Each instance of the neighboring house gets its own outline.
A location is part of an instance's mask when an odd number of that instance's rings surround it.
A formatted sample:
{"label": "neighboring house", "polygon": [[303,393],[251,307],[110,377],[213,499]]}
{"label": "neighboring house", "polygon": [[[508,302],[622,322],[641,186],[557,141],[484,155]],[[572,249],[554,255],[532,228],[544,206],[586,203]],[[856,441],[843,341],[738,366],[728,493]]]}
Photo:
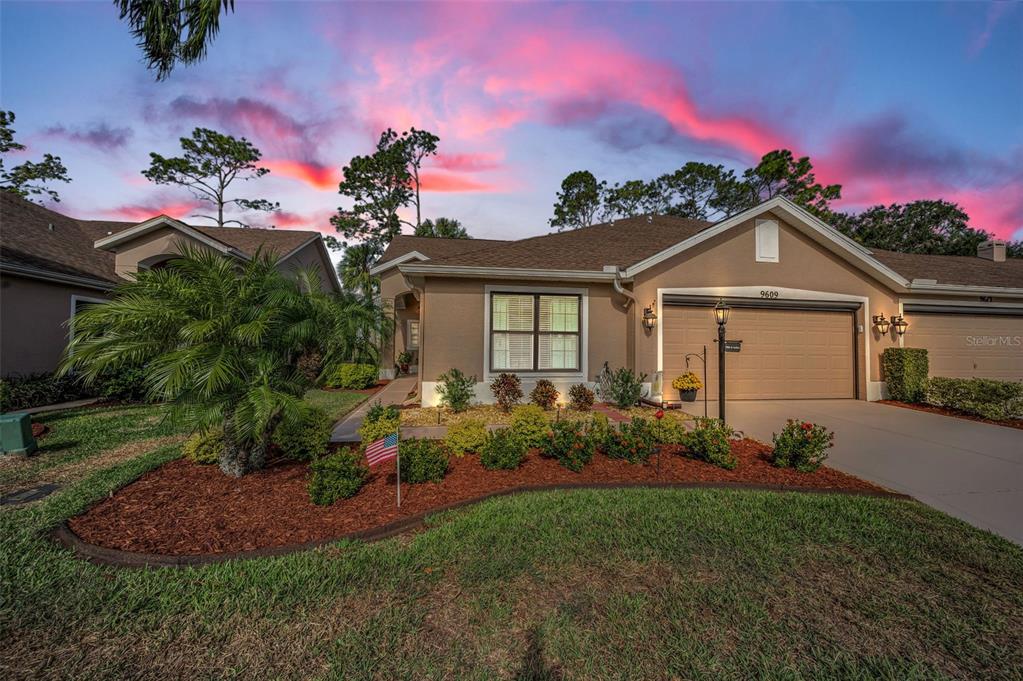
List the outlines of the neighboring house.
{"label": "neighboring house", "polygon": [[[646,374],[651,397],[673,399],[670,381],[685,370],[684,356],[707,349],[708,396],[717,397],[716,325],[712,307],[722,299],[732,308],[726,338],[743,341],[741,351],[727,355],[728,398],[741,399],[853,398],[875,400],[886,394],[879,360],[885,347],[927,347],[932,375],[1023,380],[1023,259],[1005,259],[1004,242],[988,243],[975,257],[912,255],[864,248],[787,199],[776,198],[717,224],[665,216],[645,216],[517,241],[491,242],[396,237],[372,272],[381,276],[381,298],[395,303],[399,334],[388,358],[416,343],[420,395],[425,405],[438,404],[437,378],[453,366],[477,378],[477,398],[492,402],[488,383],[502,370],[519,374],[527,391],[538,377],[553,380],[564,396],[571,383],[592,382],[604,363]],[[899,316],[909,322],[904,337],[891,328],[883,335],[873,318]],[[643,321],[646,307],[655,316],[651,329]],[[701,373],[698,359],[690,367]]]}
{"label": "neighboring house", "polygon": [[105,300],[113,287],[140,269],[157,267],[180,254],[181,247],[187,244],[220,252],[243,260],[249,258],[260,248],[277,254],[281,270],[289,272],[298,268],[318,268],[326,285],[339,291],[339,283],[320,234],[310,231],[230,228],[191,226],[164,215],[140,223],[76,220],[11,194],[0,190],[0,376],[53,371],[65,347],[75,311],[83,304]]}

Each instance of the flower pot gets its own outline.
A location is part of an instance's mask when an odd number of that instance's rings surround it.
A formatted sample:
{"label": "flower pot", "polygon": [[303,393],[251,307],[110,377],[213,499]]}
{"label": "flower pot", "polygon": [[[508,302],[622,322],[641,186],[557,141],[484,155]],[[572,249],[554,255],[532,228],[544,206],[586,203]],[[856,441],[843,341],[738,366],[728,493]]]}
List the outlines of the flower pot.
{"label": "flower pot", "polygon": [[679,390],[680,400],[684,402],[695,402],[698,390],[696,389],[690,389],[688,390]]}
{"label": "flower pot", "polygon": [[408,374],[409,370],[409,364],[401,364],[400,367],[400,372],[403,374]]}

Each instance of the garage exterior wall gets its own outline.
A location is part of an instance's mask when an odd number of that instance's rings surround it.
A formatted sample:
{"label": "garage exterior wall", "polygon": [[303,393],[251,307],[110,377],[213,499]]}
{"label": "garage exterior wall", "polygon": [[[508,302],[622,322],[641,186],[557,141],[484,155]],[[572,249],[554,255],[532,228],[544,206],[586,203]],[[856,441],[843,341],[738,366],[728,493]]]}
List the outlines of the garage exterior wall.
{"label": "garage exterior wall", "polygon": [[[863,333],[857,333],[857,357],[859,361],[858,391],[861,398],[879,398],[881,389],[880,356],[884,348],[899,346],[894,332],[882,337],[870,325],[870,316],[877,314],[893,315],[899,312],[899,298],[896,293],[821,246],[777,216],[767,213],[757,218],[779,220],[779,262],[758,262],[756,256],[755,219],[750,220],[638,275],[633,289],[640,307],[656,302],[659,290],[684,289],[705,289],[705,295],[729,295],[741,287],[743,296],[760,298],[760,291],[777,292],[780,299],[838,299],[842,297],[862,299],[864,305],[854,313],[857,325],[862,325]],[[652,375],[664,368],[658,365],[658,328],[648,332],[637,318],[634,329],[636,336],[636,370]]]}
{"label": "garage exterior wall", "polygon": [[931,376],[959,378],[992,378],[1002,380],[1023,380],[1023,316],[983,316],[967,314],[943,314],[910,312],[905,315],[910,325],[905,341],[906,347],[920,347],[928,350],[929,372]]}

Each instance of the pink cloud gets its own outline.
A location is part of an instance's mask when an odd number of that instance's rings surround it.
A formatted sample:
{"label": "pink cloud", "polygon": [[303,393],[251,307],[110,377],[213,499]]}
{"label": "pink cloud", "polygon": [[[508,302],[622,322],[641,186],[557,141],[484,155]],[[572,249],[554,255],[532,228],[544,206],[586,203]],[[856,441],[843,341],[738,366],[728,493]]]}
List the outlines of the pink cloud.
{"label": "pink cloud", "polygon": [[441,172],[424,170],[420,174],[421,190],[425,192],[482,192],[497,191],[497,188],[493,185],[452,174]]}
{"label": "pink cloud", "polygon": [[124,204],[104,211],[102,213],[112,219],[134,222],[143,222],[159,215],[165,215],[183,221],[188,221],[189,217],[202,205],[193,201],[180,201],[162,202],[158,201],[149,203]]}
{"label": "pink cloud", "polygon": [[330,223],[330,218],[334,215],[334,211],[326,210],[307,214],[288,211],[278,211],[267,217],[266,224],[272,224],[278,228],[316,231],[326,235],[337,234],[336,230]]}
{"label": "pink cloud", "polygon": [[276,174],[306,183],[318,189],[336,189],[343,176],[340,169],[313,162],[287,159],[265,159],[259,163],[270,170],[272,174]]}
{"label": "pink cloud", "polygon": [[430,165],[454,172],[467,172],[493,170],[499,168],[503,157],[496,153],[438,153],[429,160]]}

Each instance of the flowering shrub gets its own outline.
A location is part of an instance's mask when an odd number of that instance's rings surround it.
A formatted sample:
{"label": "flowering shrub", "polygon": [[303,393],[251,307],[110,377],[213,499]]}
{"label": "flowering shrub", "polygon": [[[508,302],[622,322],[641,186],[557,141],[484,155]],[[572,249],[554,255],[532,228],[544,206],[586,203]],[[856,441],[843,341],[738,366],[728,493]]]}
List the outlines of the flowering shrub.
{"label": "flowering shrub", "polygon": [[522,399],[523,393],[519,377],[513,373],[501,373],[491,382],[490,387],[497,403],[501,407],[503,411],[507,412]]}
{"label": "flowering shrub", "polygon": [[551,381],[544,379],[539,379],[530,394],[530,401],[545,410],[549,410],[553,408],[560,394]]}
{"label": "flowering shrub", "polygon": [[480,463],[489,470],[502,469],[510,470],[518,468],[527,455],[528,447],[519,434],[509,427],[495,431],[487,435],[485,443],[480,452]]}
{"label": "flowering shrub", "polygon": [[548,430],[548,419],[540,407],[533,405],[523,405],[513,409],[511,420],[511,429],[518,434],[528,447],[539,447],[542,443]]}
{"label": "flowering shrub", "polygon": [[642,418],[635,418],[629,423],[621,423],[617,431],[612,430],[602,445],[606,455],[611,458],[627,460],[634,463],[647,461],[656,449],[656,438],[650,422]]}
{"label": "flowering shrub", "polygon": [[646,374],[636,374],[631,370],[625,367],[613,371],[606,361],[596,380],[596,393],[603,400],[624,409],[634,406],[647,393],[643,384],[647,377]]}
{"label": "flowering shrub", "polygon": [[701,379],[694,373],[690,371],[675,377],[672,382],[672,387],[677,390],[687,391],[690,390],[700,390],[703,386]]}
{"label": "flowering shrub", "polygon": [[737,461],[731,450],[731,440],[734,436],[734,430],[722,421],[718,419],[704,418],[698,418],[694,429],[683,436],[681,444],[685,446],[691,457],[702,460],[729,470],[736,468]]}
{"label": "flowering shrub", "polygon": [[439,376],[437,387],[441,403],[455,412],[461,412],[468,408],[475,395],[476,376],[466,376],[460,369],[453,368]]}
{"label": "flowering shrub", "polygon": [[592,458],[594,451],[594,441],[580,424],[566,421],[560,421],[553,424],[540,448],[543,456],[556,459],[564,466],[575,472],[579,472]]}
{"label": "flowering shrub", "polygon": [[469,452],[479,452],[487,440],[487,434],[484,422],[478,419],[469,419],[462,422],[455,423],[448,427],[448,431],[445,440],[445,445],[450,453],[460,457]]}
{"label": "flowering shrub", "polygon": [[580,411],[586,411],[590,410],[594,402],[595,398],[594,392],[588,388],[585,384],[580,383],[571,386],[569,390],[569,402],[571,408]]}
{"label": "flowering shrub", "polygon": [[789,419],[781,433],[773,434],[774,451],[772,463],[778,467],[790,467],[802,472],[815,472],[827,457],[829,448],[833,446],[834,434],[822,425]]}

